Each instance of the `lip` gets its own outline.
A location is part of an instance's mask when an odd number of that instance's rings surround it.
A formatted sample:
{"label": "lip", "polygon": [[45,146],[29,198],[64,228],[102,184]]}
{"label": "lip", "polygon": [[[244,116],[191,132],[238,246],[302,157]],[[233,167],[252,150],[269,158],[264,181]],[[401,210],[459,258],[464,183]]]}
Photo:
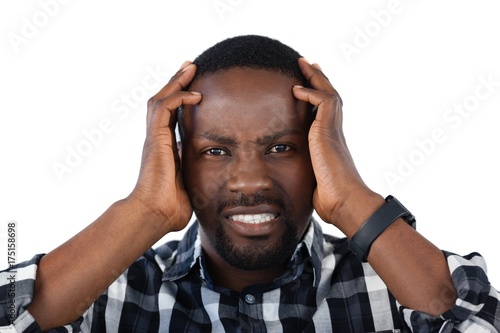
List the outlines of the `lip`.
{"label": "lip", "polygon": [[[278,207],[271,205],[259,205],[257,206],[241,206],[223,210],[222,214],[223,214],[227,226],[240,237],[264,236],[275,232],[281,226],[281,215]],[[273,214],[277,216],[272,220],[258,223],[247,223],[230,219],[229,216],[240,215],[256,215],[258,214]]]}
{"label": "lip", "polygon": [[279,216],[280,211],[278,207],[271,205],[259,205],[255,206],[241,206],[228,209],[224,209],[222,212],[226,220],[229,216],[234,215],[258,214],[278,214]]}

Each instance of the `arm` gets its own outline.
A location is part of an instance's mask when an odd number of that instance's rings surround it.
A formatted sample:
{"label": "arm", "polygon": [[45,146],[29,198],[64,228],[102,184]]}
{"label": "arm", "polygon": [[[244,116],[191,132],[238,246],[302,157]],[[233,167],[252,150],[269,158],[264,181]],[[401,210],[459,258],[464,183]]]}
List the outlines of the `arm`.
{"label": "arm", "polygon": [[[294,87],[293,92],[296,98],[311,103],[317,107],[316,118],[310,128],[309,137],[310,154],[317,182],[317,186],[313,199],[315,209],[323,220],[336,226],[350,239],[365,221],[379,208],[385,203],[383,197],[369,189],[364,183],[358,173],[346,144],[342,128],[342,102],[339,95],[322,72],[318,65],[311,65],[301,58],[299,64],[305,77],[309,80],[312,88]],[[400,218],[388,227],[373,243],[367,259],[398,301],[404,306],[434,315],[442,314],[452,306],[457,298],[445,257],[440,250],[413,229]]]}
{"label": "arm", "polygon": [[483,258],[477,253],[472,253],[465,256],[461,256],[444,251],[456,291],[458,297],[455,303],[450,310],[445,312],[442,316],[434,317],[426,313],[415,311],[409,308],[400,308],[401,313],[409,327],[415,332],[500,332],[500,293],[492,287],[488,280],[486,272],[486,264]]}
{"label": "arm", "polygon": [[121,273],[166,233],[184,228],[189,221],[192,211],[188,196],[183,187],[175,139],[176,109],[183,104],[198,104],[201,99],[201,94],[182,91],[191,81],[195,73],[195,66],[186,62],[163,89],[148,102],[147,135],[144,147],[139,179],[132,193],[125,199],[115,203],[93,223],[62,245],[42,258],[37,273],[34,297],[28,309],[43,330],[63,325],[78,318]]}

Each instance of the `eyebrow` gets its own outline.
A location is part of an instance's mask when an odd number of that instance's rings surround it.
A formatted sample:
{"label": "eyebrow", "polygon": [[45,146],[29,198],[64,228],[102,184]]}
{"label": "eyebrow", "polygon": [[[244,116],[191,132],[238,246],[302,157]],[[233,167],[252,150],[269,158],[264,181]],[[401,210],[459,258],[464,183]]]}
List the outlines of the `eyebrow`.
{"label": "eyebrow", "polygon": [[[277,141],[283,137],[300,135],[302,132],[298,130],[294,129],[286,129],[279,131],[275,132],[271,135],[267,135],[256,139],[254,142],[260,145],[265,145]],[[207,140],[215,142],[220,144],[231,145],[235,145],[238,143],[235,139],[225,136],[209,132],[205,132],[196,135],[195,139]]]}
{"label": "eyebrow", "polygon": [[237,144],[237,141],[231,138],[224,136],[208,132],[206,132],[199,134],[195,135],[195,139],[206,140],[228,145],[233,145]]}
{"label": "eyebrow", "polygon": [[279,131],[275,132],[271,135],[267,135],[263,137],[256,140],[256,143],[260,145],[264,145],[269,144],[283,138],[283,137],[296,136],[301,134],[302,132],[298,130],[294,129],[286,129]]}

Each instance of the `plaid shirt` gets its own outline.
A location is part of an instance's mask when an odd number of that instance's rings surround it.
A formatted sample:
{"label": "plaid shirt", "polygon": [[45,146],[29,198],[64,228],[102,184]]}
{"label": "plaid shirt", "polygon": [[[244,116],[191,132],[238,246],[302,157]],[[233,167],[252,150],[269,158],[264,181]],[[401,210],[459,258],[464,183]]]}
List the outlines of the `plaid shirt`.
{"label": "plaid shirt", "polygon": [[[126,270],[97,300],[78,321],[52,331],[65,332],[284,332],[406,332],[411,330],[415,332],[494,332],[500,331],[500,294],[488,283],[483,258],[476,253],[463,257],[445,252],[459,298],[450,311],[437,318],[400,306],[368,263],[361,263],[350,253],[348,240],[324,235],[318,223],[314,220],[290,261],[286,273],[271,283],[246,287],[241,293],[214,286],[206,271],[196,222],[187,232],[182,240],[169,242],[155,250],[151,249]],[[37,267],[41,254],[13,269],[0,273],[0,327],[0,332],[36,332],[40,329],[26,309],[32,298]],[[9,293],[13,274],[16,275],[14,299]]]}

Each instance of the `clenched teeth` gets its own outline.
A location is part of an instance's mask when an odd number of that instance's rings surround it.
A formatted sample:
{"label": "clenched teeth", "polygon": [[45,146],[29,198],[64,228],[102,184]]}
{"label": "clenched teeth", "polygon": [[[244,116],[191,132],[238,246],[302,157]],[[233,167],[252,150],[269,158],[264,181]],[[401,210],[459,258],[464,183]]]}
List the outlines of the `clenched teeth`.
{"label": "clenched teeth", "polygon": [[276,214],[264,213],[262,214],[242,214],[229,216],[230,221],[231,220],[252,224],[256,224],[270,221],[274,219],[279,215]]}

